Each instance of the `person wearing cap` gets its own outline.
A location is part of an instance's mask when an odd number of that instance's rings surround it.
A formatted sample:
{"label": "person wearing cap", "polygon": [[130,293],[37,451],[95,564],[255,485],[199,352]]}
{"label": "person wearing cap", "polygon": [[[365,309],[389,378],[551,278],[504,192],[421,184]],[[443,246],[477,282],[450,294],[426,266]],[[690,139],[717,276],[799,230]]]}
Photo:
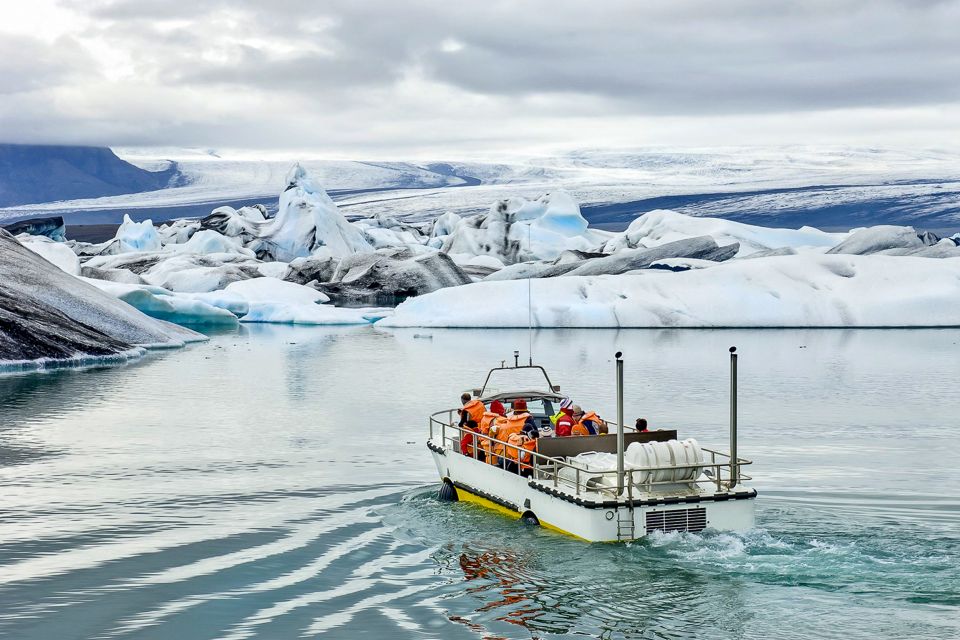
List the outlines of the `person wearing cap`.
{"label": "person wearing cap", "polygon": [[572,401],[568,398],[564,398],[560,404],[560,415],[555,424],[556,437],[564,437],[571,436],[575,422],[573,418]]}
{"label": "person wearing cap", "polygon": [[572,430],[572,435],[576,436],[599,435],[599,426],[604,421],[593,411],[585,413],[579,405],[573,405],[571,408],[575,423]]}

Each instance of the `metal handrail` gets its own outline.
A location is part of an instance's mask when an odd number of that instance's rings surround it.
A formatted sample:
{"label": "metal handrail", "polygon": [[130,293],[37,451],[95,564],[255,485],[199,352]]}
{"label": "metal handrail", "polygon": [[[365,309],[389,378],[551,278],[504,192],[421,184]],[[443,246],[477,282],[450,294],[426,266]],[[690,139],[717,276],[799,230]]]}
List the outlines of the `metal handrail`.
{"label": "metal handrail", "polygon": [[[539,480],[552,479],[554,488],[562,484],[570,484],[568,479],[560,477],[560,468],[565,467],[573,470],[574,478],[573,484],[576,495],[580,495],[581,489],[603,494],[608,493],[616,497],[621,493],[606,487],[589,487],[580,481],[581,473],[587,473],[591,479],[608,476],[616,477],[618,470],[600,471],[591,471],[587,467],[558,458],[546,456],[542,454],[475,431],[462,428],[452,418],[457,409],[438,411],[430,416],[428,421],[431,439],[434,439],[434,424],[439,425],[441,432],[441,441],[447,446],[446,428],[453,429],[460,437],[451,437],[449,446],[459,452],[459,441],[465,431],[474,436],[473,457],[477,459],[480,439],[501,445],[507,450],[513,450],[516,454],[518,463],[524,453],[530,455],[529,462],[523,464],[533,469],[534,478]],[[732,481],[734,464],[729,455],[712,449],[701,447],[702,451],[710,454],[710,461],[697,464],[655,467],[630,468],[624,471],[628,474],[629,485],[645,486],[648,490],[657,485],[695,484],[706,483],[715,484],[719,492]],[[697,469],[714,469],[714,477],[703,480],[696,478],[689,480],[677,480],[677,471]],[[657,481],[649,480],[653,472],[672,471],[672,479]],[[647,481],[640,483],[634,483],[634,472],[650,474]],[[735,464],[738,468],[752,464],[751,460],[738,457]],[[740,472],[737,477],[741,480],[752,480],[752,477]],[[443,414],[447,415],[446,423],[436,417]],[[723,478],[722,471],[725,467],[728,472],[727,478]],[[543,470],[544,465],[550,470]],[[718,455],[722,461],[717,460]]]}

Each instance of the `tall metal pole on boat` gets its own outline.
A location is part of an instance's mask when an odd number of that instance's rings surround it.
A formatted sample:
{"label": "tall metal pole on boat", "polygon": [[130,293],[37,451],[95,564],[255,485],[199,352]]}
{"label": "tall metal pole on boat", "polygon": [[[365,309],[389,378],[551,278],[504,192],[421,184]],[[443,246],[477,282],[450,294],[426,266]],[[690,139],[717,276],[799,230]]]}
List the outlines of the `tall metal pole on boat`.
{"label": "tall metal pole on boat", "polygon": [[730,477],[729,488],[733,488],[739,483],[739,476],[737,452],[737,364],[738,356],[736,352],[736,346],[729,347],[730,357],[730,432],[729,436],[730,440],[729,446],[730,460]]}
{"label": "tall metal pole on boat", "polygon": [[[533,361],[532,359],[533,351],[532,342],[533,344],[532,321],[532,278],[528,276],[527,280],[528,286],[528,335],[529,365],[533,367]],[[531,235],[532,223],[528,227],[528,250],[532,256],[532,242]]]}
{"label": "tall metal pole on boat", "polygon": [[617,392],[617,479],[618,496],[622,493],[624,488],[624,434],[623,381],[623,367],[622,352],[618,351],[615,355],[616,360]]}

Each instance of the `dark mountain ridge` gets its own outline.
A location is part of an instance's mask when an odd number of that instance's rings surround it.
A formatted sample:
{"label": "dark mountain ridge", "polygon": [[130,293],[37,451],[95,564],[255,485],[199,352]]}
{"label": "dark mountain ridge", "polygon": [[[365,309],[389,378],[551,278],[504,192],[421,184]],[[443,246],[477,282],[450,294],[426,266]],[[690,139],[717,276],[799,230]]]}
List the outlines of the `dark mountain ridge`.
{"label": "dark mountain ridge", "polygon": [[91,198],[149,191],[166,187],[179,173],[175,162],[163,171],[152,172],[137,167],[123,160],[106,147],[0,144],[0,207],[84,198]]}

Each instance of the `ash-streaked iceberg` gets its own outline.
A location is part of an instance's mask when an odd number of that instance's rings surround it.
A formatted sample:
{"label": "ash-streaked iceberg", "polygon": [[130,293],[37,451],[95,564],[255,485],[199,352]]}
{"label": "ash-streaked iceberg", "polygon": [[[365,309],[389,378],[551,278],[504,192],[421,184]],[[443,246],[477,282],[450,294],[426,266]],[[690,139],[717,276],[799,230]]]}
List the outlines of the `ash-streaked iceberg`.
{"label": "ash-streaked iceberg", "polygon": [[183,327],[148,317],[131,306],[72,275],[25,247],[7,232],[0,229],[0,367],[5,368],[61,363],[87,364],[101,360],[113,362],[141,355],[143,347],[177,347],[189,342],[205,340],[203,336]]}

